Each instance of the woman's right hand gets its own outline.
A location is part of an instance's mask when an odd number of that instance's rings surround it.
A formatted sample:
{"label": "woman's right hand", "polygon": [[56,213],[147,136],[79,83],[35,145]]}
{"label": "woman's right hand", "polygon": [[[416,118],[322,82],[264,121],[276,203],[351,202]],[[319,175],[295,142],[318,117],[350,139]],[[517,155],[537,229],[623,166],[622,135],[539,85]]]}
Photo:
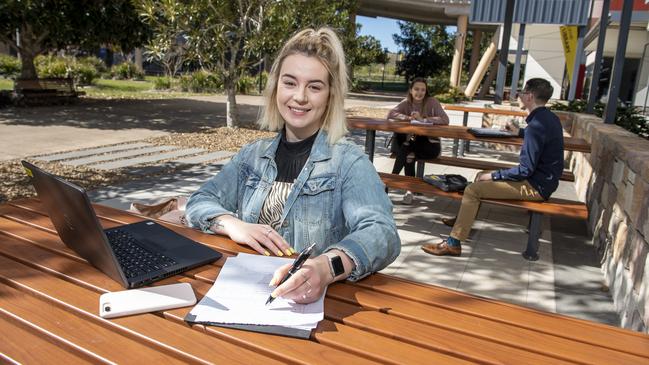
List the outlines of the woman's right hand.
{"label": "woman's right hand", "polygon": [[218,217],[221,227],[218,231],[227,235],[234,241],[240,244],[247,245],[259,253],[268,257],[271,253],[278,256],[291,255],[295,252],[278,232],[268,225],[249,223],[240,220],[235,217],[226,215]]}

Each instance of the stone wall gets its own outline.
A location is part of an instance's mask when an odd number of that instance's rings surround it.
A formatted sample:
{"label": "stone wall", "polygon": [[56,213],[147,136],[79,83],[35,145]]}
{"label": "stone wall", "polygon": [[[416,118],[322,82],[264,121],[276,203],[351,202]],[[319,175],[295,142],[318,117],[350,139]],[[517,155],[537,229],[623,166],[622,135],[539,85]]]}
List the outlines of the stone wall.
{"label": "stone wall", "polygon": [[616,309],[620,315],[622,327],[642,332],[649,333],[649,263],[647,256],[649,249],[649,141],[639,137],[615,125],[604,124],[600,118],[584,114],[558,112],[566,128],[571,124],[572,136],[585,139],[591,143],[591,154],[577,153],[570,153],[568,161],[575,175],[575,187],[581,199],[587,203],[589,210],[589,220],[588,225],[593,237],[593,244],[601,259],[605,280],[611,291]]}

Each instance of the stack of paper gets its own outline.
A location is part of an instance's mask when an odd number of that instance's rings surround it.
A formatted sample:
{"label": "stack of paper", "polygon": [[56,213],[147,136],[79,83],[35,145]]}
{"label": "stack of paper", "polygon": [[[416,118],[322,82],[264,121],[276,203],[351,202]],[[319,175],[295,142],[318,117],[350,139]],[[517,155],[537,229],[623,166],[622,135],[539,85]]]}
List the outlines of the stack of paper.
{"label": "stack of paper", "polygon": [[246,329],[255,331],[277,333],[300,337],[307,337],[310,332],[324,317],[324,294],[315,302],[308,304],[300,304],[282,298],[278,298],[268,305],[264,305],[274,287],[267,286],[276,269],[288,263],[293,263],[292,259],[243,254],[228,258],[212,287],[205,296],[192,310],[186,317],[186,321]]}

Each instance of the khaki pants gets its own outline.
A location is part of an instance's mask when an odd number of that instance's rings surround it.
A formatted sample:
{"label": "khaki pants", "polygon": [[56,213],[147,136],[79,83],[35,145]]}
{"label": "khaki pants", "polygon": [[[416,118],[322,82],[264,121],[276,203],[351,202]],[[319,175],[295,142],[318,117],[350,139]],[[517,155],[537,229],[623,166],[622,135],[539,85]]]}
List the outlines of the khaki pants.
{"label": "khaki pants", "polygon": [[[535,188],[526,181],[480,181],[469,184],[465,190],[456,222],[451,232],[450,236],[464,242],[468,238],[471,228],[480,207],[480,199],[504,199],[519,200],[544,201],[543,197],[539,194]],[[481,171],[476,175],[476,179],[481,175],[487,173],[491,174],[491,171]]]}

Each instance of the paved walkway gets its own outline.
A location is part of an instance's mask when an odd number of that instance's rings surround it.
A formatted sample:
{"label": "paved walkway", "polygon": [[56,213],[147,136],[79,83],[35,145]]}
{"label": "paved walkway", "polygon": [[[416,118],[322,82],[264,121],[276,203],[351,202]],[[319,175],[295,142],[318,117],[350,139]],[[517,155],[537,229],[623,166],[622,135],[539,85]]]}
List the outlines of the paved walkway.
{"label": "paved walkway", "polygon": [[[540,250],[540,261],[527,262],[519,255],[526,243],[525,227],[528,217],[519,210],[483,205],[469,242],[464,247],[462,258],[433,257],[420,250],[421,244],[443,239],[451,230],[436,220],[456,214],[460,202],[439,198],[417,197],[412,205],[402,205],[400,192],[390,191],[390,197],[394,204],[394,213],[402,240],[402,253],[394,263],[385,269],[385,273],[423,282],[452,288],[483,296],[614,325],[619,322],[608,293],[602,290],[602,276],[597,259],[587,237],[585,222],[554,218],[545,220]],[[106,105],[96,106],[20,109],[18,118],[12,118],[6,111],[0,112],[0,138],[23,142],[10,145],[0,144],[4,157],[9,151],[19,157],[48,154],[43,159],[56,160],[69,165],[112,168],[116,164],[137,168],[142,162],[153,163],[165,157],[164,163],[187,164],[177,174],[151,180],[141,180],[91,192],[91,198],[100,203],[124,209],[133,201],[153,202],[164,197],[190,193],[219,171],[230,155],[168,146],[156,147],[140,142],[114,147],[116,133],[142,140],[151,135],[180,131],[194,131],[224,124],[224,97],[201,97],[188,100],[182,99],[151,101],[110,102]],[[47,128],[69,144],[41,146],[32,146],[33,135],[27,128]],[[392,164],[384,144],[390,134],[378,132],[377,137],[377,152],[375,162],[376,170],[390,172]],[[262,98],[245,96],[238,99],[244,120],[254,120]],[[515,155],[491,151],[474,144],[469,157],[515,159]],[[395,104],[394,100],[375,100],[347,99],[346,106],[374,106],[388,108]],[[428,165],[425,173],[460,173],[471,179],[476,170]],[[562,182],[557,196],[571,198],[575,196],[572,184]],[[364,133],[356,131],[350,136],[361,146],[364,142]],[[450,113],[452,124],[461,124],[461,112]],[[468,125],[480,125],[480,118],[472,115]],[[90,147],[85,150],[55,154],[51,152]],[[450,151],[450,143],[444,142],[443,150]],[[11,137],[4,136],[6,131],[13,133]]]}

